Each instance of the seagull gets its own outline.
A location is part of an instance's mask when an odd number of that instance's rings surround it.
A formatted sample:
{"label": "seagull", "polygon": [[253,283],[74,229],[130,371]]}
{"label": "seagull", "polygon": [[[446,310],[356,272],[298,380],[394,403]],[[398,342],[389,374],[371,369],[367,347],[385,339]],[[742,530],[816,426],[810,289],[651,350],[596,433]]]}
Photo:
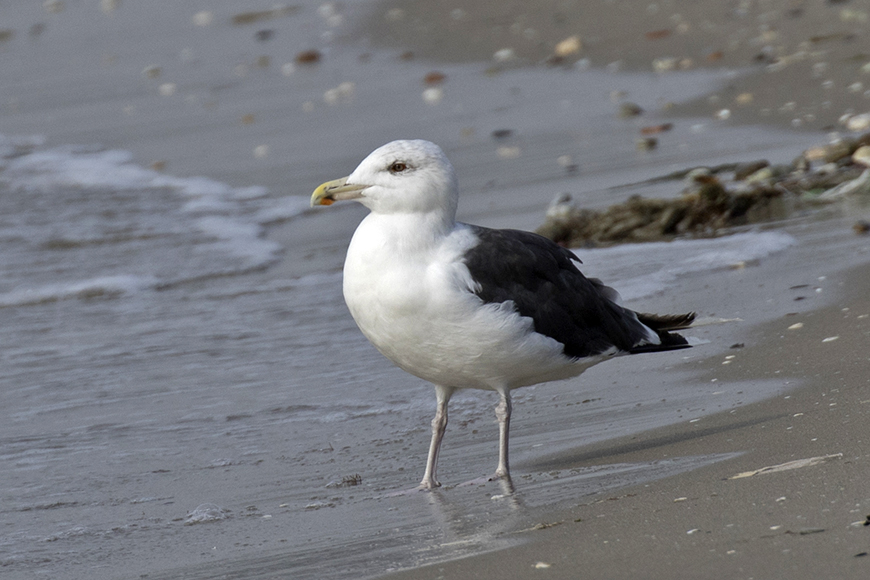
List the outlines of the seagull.
{"label": "seagull", "polygon": [[356,230],[349,245],[343,271],[343,292],[347,307],[363,335],[396,366],[435,385],[436,407],[427,462],[420,489],[440,487],[435,471],[448,419],[448,402],[457,389],[480,389],[498,392],[499,456],[495,477],[510,480],[508,451],[512,389],[576,376],[593,365],[619,355],[673,350],[689,347],[685,338],[671,331],[689,326],[695,314],[657,315],[635,312],[620,306],[619,294],[595,278],[586,278],[578,268],[579,260],[572,252],[539,235],[525,231],[489,228],[457,222],[458,184],[454,168],[438,145],[422,140],[396,140],[370,153],[349,176],[323,183],[311,194],[311,207],[354,199],[370,210]]}

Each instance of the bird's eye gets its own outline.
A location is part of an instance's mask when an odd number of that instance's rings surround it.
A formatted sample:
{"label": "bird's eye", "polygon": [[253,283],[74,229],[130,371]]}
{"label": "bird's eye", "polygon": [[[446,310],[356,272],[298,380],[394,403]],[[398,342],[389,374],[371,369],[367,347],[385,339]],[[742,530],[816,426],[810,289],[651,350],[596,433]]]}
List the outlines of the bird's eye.
{"label": "bird's eye", "polygon": [[402,172],[407,169],[407,165],[403,162],[398,161],[391,164],[388,169],[393,174]]}

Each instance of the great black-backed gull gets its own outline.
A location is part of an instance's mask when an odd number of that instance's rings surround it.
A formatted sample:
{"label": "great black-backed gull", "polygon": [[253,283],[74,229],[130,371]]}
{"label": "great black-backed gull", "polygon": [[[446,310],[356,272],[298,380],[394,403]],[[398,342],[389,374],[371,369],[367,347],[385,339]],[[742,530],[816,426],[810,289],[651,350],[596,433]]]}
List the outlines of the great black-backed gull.
{"label": "great black-backed gull", "polygon": [[458,198],[457,178],[452,166],[438,145],[419,139],[390,142],[369,154],[349,176],[322,184],[312,193],[311,206],[328,205],[341,200],[356,200],[371,210],[353,234],[344,265],[343,292],[348,307],[361,331],[381,353],[403,370],[435,384],[437,407],[422,488],[437,488],[436,465],[447,422],[447,402],[457,389],[471,388],[496,391],[501,397],[496,409],[500,435],[497,477],[509,478],[508,445],[512,389],[578,375],[591,366],[617,355],[672,350],[689,346],[682,336],[668,332],[691,324],[695,314],[663,316],[637,313],[619,306],[619,294],[596,279],[586,278],[577,267],[579,261],[573,253],[538,235],[526,231],[490,229],[455,221]]}

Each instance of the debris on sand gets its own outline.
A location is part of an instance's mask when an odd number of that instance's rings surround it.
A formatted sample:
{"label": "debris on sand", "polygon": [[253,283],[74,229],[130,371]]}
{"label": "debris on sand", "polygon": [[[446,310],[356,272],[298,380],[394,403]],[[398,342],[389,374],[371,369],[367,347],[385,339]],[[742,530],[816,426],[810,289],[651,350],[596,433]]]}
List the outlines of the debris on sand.
{"label": "debris on sand", "polygon": [[843,453],[836,453],[827,455],[807,458],[795,460],[776,465],[764,467],[750,471],[742,472],[728,478],[730,480],[740,479],[759,475],[791,470],[814,466],[836,459],[842,459]]}
{"label": "debris on sand", "polygon": [[[654,179],[648,183],[683,180],[686,185],[680,197],[669,199],[651,199],[635,196],[602,210],[582,208],[572,200],[570,194],[561,194],[551,203],[544,222],[537,232],[567,247],[590,247],[632,242],[662,241],[684,236],[713,237],[732,227],[783,219],[797,211],[848,200],[870,200],[870,169],[864,163],[870,137],[868,133],[856,138],[842,138],[823,146],[810,148],[789,165],[772,165],[766,160],[687,169]],[[861,233],[862,228],[856,227],[855,231]]]}
{"label": "debris on sand", "polygon": [[279,4],[268,10],[244,12],[234,15],[231,20],[232,24],[237,25],[244,25],[287,16],[294,14],[299,10],[299,6],[291,6],[283,4]]}
{"label": "debris on sand", "polygon": [[295,62],[300,64],[309,65],[319,63],[322,57],[321,53],[315,49],[307,50],[298,53],[295,58]]}
{"label": "debris on sand", "polygon": [[186,526],[219,521],[231,517],[231,511],[215,504],[209,503],[203,503],[187,514],[182,523]]}
{"label": "debris on sand", "polygon": [[329,482],[326,486],[328,488],[337,488],[352,487],[357,486],[362,484],[362,477],[358,474],[348,476],[344,476],[341,480],[334,480]]}

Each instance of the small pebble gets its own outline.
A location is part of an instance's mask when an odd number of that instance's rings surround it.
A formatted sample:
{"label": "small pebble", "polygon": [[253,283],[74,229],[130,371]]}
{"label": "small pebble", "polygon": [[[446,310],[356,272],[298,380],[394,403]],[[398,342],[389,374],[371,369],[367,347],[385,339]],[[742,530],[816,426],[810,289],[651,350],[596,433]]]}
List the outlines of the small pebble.
{"label": "small pebble", "polygon": [[822,340],[823,343],[826,343],[835,341],[839,339],[839,336],[830,336],[832,337],[828,337]]}
{"label": "small pebble", "polygon": [[333,105],[341,102],[346,103],[350,102],[353,98],[355,90],[355,83],[348,81],[346,81],[334,88],[328,89],[324,94],[324,101],[329,104]]}
{"label": "small pebble", "polygon": [[654,72],[661,73],[675,70],[679,66],[680,62],[677,58],[671,57],[663,57],[652,60],[652,68]]}
{"label": "small pebble", "polygon": [[446,79],[446,75],[439,71],[433,71],[426,74],[424,78],[424,84],[430,86],[436,86],[442,84]]}
{"label": "small pebble", "polygon": [[664,123],[664,124],[642,127],[640,131],[641,135],[645,136],[658,134],[669,131],[673,129],[673,123]]}
{"label": "small pebble", "polygon": [[299,6],[291,6],[284,4],[276,4],[269,10],[246,12],[237,14],[232,17],[231,22],[235,25],[245,25],[260,21],[267,20],[290,15],[299,10]]}
{"label": "small pebble", "polygon": [[319,62],[322,57],[320,52],[313,49],[309,50],[303,51],[297,54],[295,58],[295,62],[301,64],[314,64]]}
{"label": "small pebble", "polygon": [[803,323],[798,322],[798,323],[793,324],[787,328],[789,329],[787,330],[795,330],[803,328]]}
{"label": "small pebble", "polygon": [[551,567],[551,564],[543,562],[538,562],[533,566],[537,569],[547,569]]}
{"label": "small pebble", "polygon": [[870,128],[870,112],[851,116],[846,122],[846,128],[850,131],[862,131]]}
{"label": "small pebble", "polygon": [[727,120],[731,115],[731,111],[728,109],[721,109],[715,115],[717,119],[722,120]]}
{"label": "small pebble", "polygon": [[[848,156],[851,151],[851,147],[848,142],[841,140],[837,140],[824,146],[810,148],[804,153],[804,157],[808,160],[813,161],[822,161],[826,163],[833,163]],[[835,164],[829,169],[833,172],[837,172],[837,168]],[[818,170],[821,171],[823,167]]]}
{"label": "small pebble", "polygon": [[437,104],[442,100],[444,95],[443,90],[439,87],[429,87],[423,91],[422,96],[424,101],[430,104]]}
{"label": "small pebble", "polygon": [[516,57],[514,50],[511,48],[504,48],[497,51],[493,54],[493,60],[502,63],[511,61],[515,59]]}
{"label": "small pebble", "polygon": [[255,147],[253,153],[256,158],[266,158],[269,154],[269,145],[260,145]]}
{"label": "small pebble", "polygon": [[658,144],[658,140],[654,137],[650,137],[642,137],[637,139],[635,143],[637,151],[651,151],[657,148]]}
{"label": "small pebble", "polygon": [[630,102],[625,102],[620,104],[618,112],[618,116],[621,118],[629,118],[641,115],[643,113],[643,109],[638,105],[634,103]]}
{"label": "small pebble", "polygon": [[852,162],[862,165],[866,167],[870,167],[870,146],[864,145],[855,150],[852,156]]}
{"label": "small pebble", "polygon": [[865,235],[870,233],[870,221],[864,220],[859,220],[853,224],[852,228],[855,233],[859,235]]}
{"label": "small pebble", "polygon": [[651,40],[659,40],[667,37],[671,35],[671,30],[667,29],[659,29],[661,30],[656,30],[648,32],[645,35],[646,39]]}
{"label": "small pebble", "polygon": [[142,75],[148,78],[158,78],[161,73],[161,67],[154,65],[150,65],[143,68]]}
{"label": "small pebble", "polygon": [[741,163],[736,166],[734,173],[734,179],[737,181],[741,181],[745,180],[760,170],[769,166],[769,162],[766,160],[757,160],[757,161],[745,163]]}
{"label": "small pebble", "polygon": [[274,37],[275,31],[271,29],[264,29],[256,32],[255,35],[255,39],[260,42],[266,42],[270,40]]}
{"label": "small pebble", "polygon": [[514,159],[520,157],[521,153],[521,148],[514,146],[501,146],[497,148],[497,152],[498,156],[504,159]]}
{"label": "small pebble", "polygon": [[193,24],[200,27],[206,27],[211,25],[214,20],[214,16],[213,12],[209,11],[201,11],[194,14],[192,18]]}
{"label": "small pebble", "polygon": [[557,162],[559,166],[570,172],[576,171],[578,169],[578,165],[574,161],[573,157],[570,155],[562,155],[557,158]]}
{"label": "small pebble", "polygon": [[554,50],[554,54],[558,57],[567,57],[580,52],[582,48],[582,43],[579,35],[574,35],[563,40],[556,44]]}
{"label": "small pebble", "polygon": [[158,88],[160,95],[165,96],[170,96],[174,95],[177,90],[177,85],[174,83],[163,83]]}

